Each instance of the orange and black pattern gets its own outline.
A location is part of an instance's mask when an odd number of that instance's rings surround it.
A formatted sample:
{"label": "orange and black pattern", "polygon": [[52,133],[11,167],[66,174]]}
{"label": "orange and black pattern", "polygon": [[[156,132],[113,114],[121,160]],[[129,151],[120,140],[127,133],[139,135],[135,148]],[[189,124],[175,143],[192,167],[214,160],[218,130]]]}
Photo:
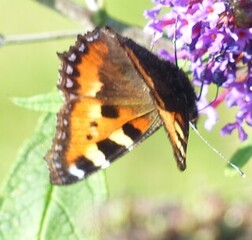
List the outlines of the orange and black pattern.
{"label": "orange and black pattern", "polygon": [[189,129],[189,120],[195,124],[198,116],[196,108],[194,91],[188,79],[184,73],[171,63],[159,59],[147,50],[131,40],[118,35],[108,28],[101,28],[90,32],[83,36],[79,35],[75,45],[70,47],[69,51],[59,55],[61,62],[58,87],[64,94],[65,102],[57,116],[57,128],[52,147],[45,157],[49,167],[52,184],[69,184],[85,178],[96,170],[103,169],[109,166],[111,162],[133,148],[163,125],[168,133],[178,165],[181,170],[185,170],[186,151]]}

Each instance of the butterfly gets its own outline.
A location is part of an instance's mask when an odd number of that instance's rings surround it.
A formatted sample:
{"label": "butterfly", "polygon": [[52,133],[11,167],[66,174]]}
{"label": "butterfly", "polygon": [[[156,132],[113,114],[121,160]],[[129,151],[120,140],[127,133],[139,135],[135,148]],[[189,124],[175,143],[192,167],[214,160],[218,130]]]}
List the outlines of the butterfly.
{"label": "butterfly", "polygon": [[84,35],[78,35],[76,43],[66,52],[59,54],[61,65],[59,72],[58,89],[62,91],[65,99],[64,104],[57,115],[57,125],[56,132],[51,149],[45,156],[49,168],[51,183],[61,185],[70,184],[83,179],[95,171],[108,167],[113,161],[134,148],[163,125],[168,134],[179,169],[184,170],[186,166],[186,153],[189,131],[189,122],[195,125],[198,117],[195,92],[186,74],[175,65],[158,57],[132,40],[118,34],[108,27],[98,28]]}

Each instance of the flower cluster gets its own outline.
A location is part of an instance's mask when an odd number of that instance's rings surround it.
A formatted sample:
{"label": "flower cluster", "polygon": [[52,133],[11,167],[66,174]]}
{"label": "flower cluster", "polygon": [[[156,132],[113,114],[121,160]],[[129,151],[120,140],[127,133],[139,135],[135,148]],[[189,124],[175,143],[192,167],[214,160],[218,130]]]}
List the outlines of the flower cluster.
{"label": "flower cluster", "polygon": [[[237,107],[236,117],[234,121],[224,126],[221,132],[223,135],[231,133],[234,129],[238,130],[239,137],[242,141],[247,138],[247,134],[244,130],[244,125],[252,126],[252,0],[197,0],[154,0],[156,6],[145,12],[145,16],[150,20],[145,29],[149,32],[153,34],[153,42],[157,41],[164,33],[168,38],[176,40],[177,54],[178,58],[189,61],[193,82],[197,86],[203,86],[203,90],[201,96],[198,106],[200,113],[207,114],[208,118],[204,126],[210,130],[217,121],[218,116],[216,110],[220,103],[225,102],[229,108],[233,107]],[[212,104],[206,108],[203,107],[208,105],[206,96],[209,84],[215,84],[223,90]],[[162,50],[160,54],[170,60],[174,58],[168,52]]]}

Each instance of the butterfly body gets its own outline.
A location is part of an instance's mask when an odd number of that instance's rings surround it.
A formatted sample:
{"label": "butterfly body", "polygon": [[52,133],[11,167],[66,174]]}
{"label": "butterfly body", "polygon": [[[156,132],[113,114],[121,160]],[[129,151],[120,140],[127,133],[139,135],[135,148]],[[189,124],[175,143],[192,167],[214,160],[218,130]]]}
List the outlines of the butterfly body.
{"label": "butterfly body", "polygon": [[45,157],[48,163],[51,177],[51,182],[55,184],[69,184],[81,180],[97,170],[108,167],[112,161],[121,156],[136,146],[163,125],[167,131],[173,147],[175,157],[181,170],[185,170],[186,149],[189,131],[189,121],[196,123],[198,115],[195,100],[194,90],[185,74],[174,65],[169,62],[160,59],[150,52],[129,39],[119,35],[109,28],[101,28],[90,32],[83,36],[79,35],[75,44],[68,52],[60,54],[61,66],[58,88],[63,92],[66,101],[57,116],[57,129],[52,148]]}

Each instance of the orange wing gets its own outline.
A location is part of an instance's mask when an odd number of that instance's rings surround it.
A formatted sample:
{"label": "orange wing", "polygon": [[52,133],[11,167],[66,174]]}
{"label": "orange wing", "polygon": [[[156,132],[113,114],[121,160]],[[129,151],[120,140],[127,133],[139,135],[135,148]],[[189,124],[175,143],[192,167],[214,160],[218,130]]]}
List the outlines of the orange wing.
{"label": "orange wing", "polygon": [[71,47],[68,53],[59,54],[62,62],[61,66],[59,82],[58,88],[63,91],[65,98],[65,103],[58,115],[56,135],[54,139],[52,148],[45,157],[48,163],[51,176],[51,182],[55,184],[68,184],[84,178],[96,170],[109,166],[110,162],[133,148],[136,144],[144,139],[162,125],[156,110],[148,87],[117,40],[116,35],[107,29],[97,30],[84,36],[79,36],[75,46]]}
{"label": "orange wing", "polygon": [[147,50],[131,40],[116,34],[108,28],[94,30],[84,36],[79,36],[75,45],[66,53],[60,54],[61,64],[59,83],[58,87],[64,93],[65,103],[58,115],[56,135],[54,139],[52,148],[45,157],[49,166],[52,184],[69,184],[82,179],[97,170],[109,166],[110,162],[130,150],[164,124],[169,136],[177,163],[180,169],[184,170],[186,166],[186,151],[189,132],[189,121],[195,124],[198,117],[195,93],[186,75],[174,65],[166,61],[161,60]]}

